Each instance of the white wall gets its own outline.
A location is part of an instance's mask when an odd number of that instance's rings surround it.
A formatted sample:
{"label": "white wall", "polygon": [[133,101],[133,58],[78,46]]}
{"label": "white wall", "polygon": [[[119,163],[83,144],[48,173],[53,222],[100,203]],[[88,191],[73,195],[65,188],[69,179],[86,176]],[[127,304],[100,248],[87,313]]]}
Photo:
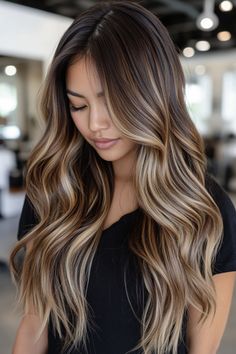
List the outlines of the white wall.
{"label": "white wall", "polygon": [[19,57],[41,60],[44,62],[45,70],[56,48],[59,39],[72,22],[72,19],[54,14],[20,5],[9,3],[5,1],[0,1],[0,55],[14,56]]}

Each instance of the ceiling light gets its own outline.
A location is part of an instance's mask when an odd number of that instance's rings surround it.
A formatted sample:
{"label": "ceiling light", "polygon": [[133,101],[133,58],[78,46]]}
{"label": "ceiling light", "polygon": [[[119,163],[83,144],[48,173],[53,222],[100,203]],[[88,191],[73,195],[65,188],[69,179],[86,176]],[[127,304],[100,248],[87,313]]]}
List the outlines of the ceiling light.
{"label": "ceiling light", "polygon": [[196,42],[195,46],[197,50],[202,51],[208,51],[210,48],[210,43],[208,41],[202,40],[197,42]]}
{"label": "ceiling light", "polygon": [[218,18],[214,12],[214,6],[215,0],[205,0],[204,4],[204,8],[202,13],[198,16],[197,21],[196,23],[199,29],[205,31],[209,31],[213,30],[217,27],[219,23],[219,19]]}
{"label": "ceiling light", "polygon": [[4,69],[6,75],[9,76],[13,76],[15,75],[17,71],[16,67],[12,65],[9,65],[5,67],[5,71]]}
{"label": "ceiling light", "polygon": [[223,41],[227,41],[231,39],[231,33],[228,31],[220,31],[222,32],[218,32],[217,35],[218,40]]}
{"label": "ceiling light", "polygon": [[194,56],[195,52],[195,50],[191,47],[186,47],[185,49],[184,47],[183,54],[184,56],[188,58],[190,58],[190,57]]}
{"label": "ceiling light", "polygon": [[222,1],[219,6],[220,10],[225,12],[230,11],[232,10],[233,6],[232,2],[230,1]]}
{"label": "ceiling light", "polygon": [[200,20],[200,24],[202,28],[202,29],[207,30],[212,29],[212,28],[214,24],[214,22],[212,18],[208,17],[204,17]]}

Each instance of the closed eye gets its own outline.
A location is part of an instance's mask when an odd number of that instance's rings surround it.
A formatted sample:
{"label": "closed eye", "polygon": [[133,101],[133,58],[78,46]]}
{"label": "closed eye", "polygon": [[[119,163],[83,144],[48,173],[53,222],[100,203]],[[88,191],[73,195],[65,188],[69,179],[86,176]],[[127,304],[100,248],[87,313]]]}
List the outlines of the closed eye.
{"label": "closed eye", "polygon": [[82,109],[86,108],[86,106],[76,107],[72,105],[70,105],[70,109],[72,113],[73,112],[84,110]]}

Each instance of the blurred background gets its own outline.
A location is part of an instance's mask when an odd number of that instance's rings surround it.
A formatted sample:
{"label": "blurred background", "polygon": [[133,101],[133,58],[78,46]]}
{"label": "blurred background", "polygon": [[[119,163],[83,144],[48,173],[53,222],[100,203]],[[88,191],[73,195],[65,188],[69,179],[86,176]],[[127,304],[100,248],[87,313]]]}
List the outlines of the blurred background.
{"label": "blurred background", "polygon": [[[59,39],[77,15],[99,1],[93,0],[46,0],[42,1],[0,1],[0,354],[10,354],[19,319],[19,312],[14,308],[15,289],[11,281],[8,268],[8,258],[10,249],[15,242],[19,218],[25,194],[23,176],[25,164],[30,153],[41,133],[38,104],[39,91],[51,59]],[[168,29],[177,49],[183,66],[186,79],[186,103],[192,118],[204,139],[209,171],[213,174],[230,196],[236,206],[236,1],[192,0],[147,0],[137,1],[156,15]],[[235,292],[230,317],[221,346],[219,354],[235,354],[236,340],[236,294]]]}

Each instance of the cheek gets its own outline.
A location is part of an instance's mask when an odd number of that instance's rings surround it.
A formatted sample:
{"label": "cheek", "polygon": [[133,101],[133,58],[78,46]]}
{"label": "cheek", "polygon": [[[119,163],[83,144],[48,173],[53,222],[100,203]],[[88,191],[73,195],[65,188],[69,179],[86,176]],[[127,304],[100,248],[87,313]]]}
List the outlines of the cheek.
{"label": "cheek", "polygon": [[125,139],[124,140],[124,145],[127,150],[131,150],[137,145],[135,143],[129,140]]}
{"label": "cheek", "polygon": [[82,135],[86,130],[86,124],[81,121],[83,120],[81,120],[73,114],[71,114],[71,117],[73,122],[77,128],[81,133]]}
{"label": "cheek", "polygon": [[136,143],[129,141],[130,142],[126,142],[124,150],[128,153],[133,151],[134,153],[137,148],[138,146]]}

